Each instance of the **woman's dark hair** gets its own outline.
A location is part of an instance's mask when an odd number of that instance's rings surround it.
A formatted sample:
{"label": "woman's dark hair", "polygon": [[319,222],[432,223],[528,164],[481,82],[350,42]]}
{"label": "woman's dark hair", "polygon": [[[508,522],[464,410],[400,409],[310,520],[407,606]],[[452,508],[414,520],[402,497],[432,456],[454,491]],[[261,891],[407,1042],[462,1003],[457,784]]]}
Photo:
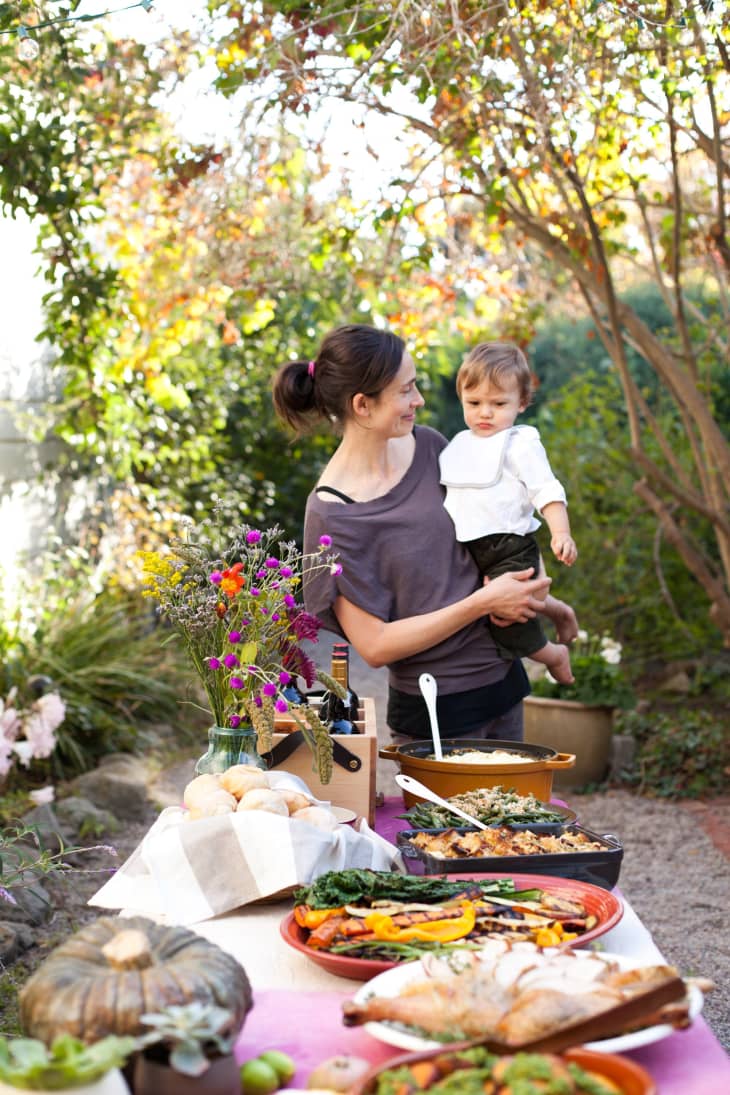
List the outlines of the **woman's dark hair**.
{"label": "woman's dark hair", "polygon": [[285,363],[278,370],[273,382],[273,404],[278,417],[300,434],[313,427],[320,418],[341,425],[350,413],[352,399],[358,392],[376,398],[395,377],[401,367],[405,346],[403,340],[393,333],[362,324],[351,324],[336,328],[325,336],[315,359],[308,361],[299,360]]}

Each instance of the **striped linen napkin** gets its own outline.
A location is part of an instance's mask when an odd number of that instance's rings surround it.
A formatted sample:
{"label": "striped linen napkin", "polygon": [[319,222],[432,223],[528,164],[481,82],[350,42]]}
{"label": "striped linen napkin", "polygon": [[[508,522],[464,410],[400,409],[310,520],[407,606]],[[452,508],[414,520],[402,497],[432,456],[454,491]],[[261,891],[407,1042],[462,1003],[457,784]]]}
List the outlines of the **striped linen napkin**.
{"label": "striped linen napkin", "polygon": [[371,830],[363,818],[354,827],[340,824],[334,832],[326,832],[300,820],[252,810],[185,823],[183,808],[171,807],[164,810],[137,849],[109,881],[88,901],[90,905],[164,916],[168,923],[193,924],[272,895],[285,894],[293,887],[308,883],[328,871],[352,867],[382,870],[404,870],[403,861],[396,847]]}

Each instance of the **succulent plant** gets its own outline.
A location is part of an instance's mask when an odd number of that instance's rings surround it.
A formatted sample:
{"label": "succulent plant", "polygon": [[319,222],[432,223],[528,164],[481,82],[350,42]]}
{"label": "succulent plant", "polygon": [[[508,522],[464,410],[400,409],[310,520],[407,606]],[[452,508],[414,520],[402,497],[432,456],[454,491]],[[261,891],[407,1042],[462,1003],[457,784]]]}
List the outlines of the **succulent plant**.
{"label": "succulent plant", "polygon": [[201,1076],[210,1065],[212,1057],[219,1054],[224,1055],[231,1052],[237,1035],[232,1011],[206,1002],[195,1001],[182,1005],[170,1005],[154,1013],[146,1013],[140,1016],[141,1023],[152,1028],[148,1034],[141,1035],[142,1046],[162,1045],[169,1052],[169,1062],[172,1068],[181,1073],[192,1076]]}
{"label": "succulent plant", "polygon": [[121,1067],[129,1056],[139,1047],[138,1040],[132,1037],[107,1036],[89,1046],[68,1034],[58,1036],[49,1048],[41,1041],[31,1038],[0,1039],[0,1080],[14,1086],[43,1091],[51,1091],[89,1084],[114,1068]]}

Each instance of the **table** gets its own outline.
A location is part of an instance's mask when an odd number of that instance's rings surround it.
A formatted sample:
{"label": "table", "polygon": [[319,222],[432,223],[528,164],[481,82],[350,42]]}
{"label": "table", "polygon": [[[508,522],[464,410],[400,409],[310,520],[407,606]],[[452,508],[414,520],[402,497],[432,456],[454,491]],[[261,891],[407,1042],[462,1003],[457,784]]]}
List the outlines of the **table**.
{"label": "table", "polygon": [[[290,1053],[299,1066],[291,1086],[305,1086],[307,1074],[323,1059],[343,1052],[363,1057],[377,1065],[403,1052],[376,1040],[360,1028],[345,1028],[341,1022],[341,1006],[363,983],[333,976],[287,945],[280,936],[279,924],[292,905],[290,900],[250,907],[194,925],[194,930],[234,955],[244,965],[254,989],[254,1007],[248,1016],[236,1046],[237,1060],[242,1061],[270,1047]],[[730,1090],[730,1060],[701,1015],[687,1030],[679,1031],[652,1045],[627,1052],[627,1056],[644,1066],[656,1080],[659,1095],[717,1095]],[[662,954],[624,896],[624,914],[619,924],[600,939],[606,950],[650,962],[663,962]],[[376,816],[376,830],[390,841],[406,823],[395,816],[402,807],[401,798],[388,799]]]}

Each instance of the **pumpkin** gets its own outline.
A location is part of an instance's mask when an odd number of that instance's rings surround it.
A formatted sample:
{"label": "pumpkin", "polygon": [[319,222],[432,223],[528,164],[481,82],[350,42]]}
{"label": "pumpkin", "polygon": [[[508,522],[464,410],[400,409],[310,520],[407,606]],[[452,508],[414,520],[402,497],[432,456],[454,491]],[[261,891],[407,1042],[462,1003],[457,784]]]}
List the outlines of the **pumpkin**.
{"label": "pumpkin", "polygon": [[231,1011],[236,1029],[240,1028],[253,1000],[247,973],[234,957],[185,927],[160,925],[144,917],[119,918],[106,915],[87,925],[54,949],[21,989],[19,996],[20,1022],[25,1033],[48,1044],[59,1034],[67,1033],[90,1043],[108,1034],[136,1035],[149,1030],[140,1021],[140,1016],[167,1006],[199,1001],[213,1003]]}

